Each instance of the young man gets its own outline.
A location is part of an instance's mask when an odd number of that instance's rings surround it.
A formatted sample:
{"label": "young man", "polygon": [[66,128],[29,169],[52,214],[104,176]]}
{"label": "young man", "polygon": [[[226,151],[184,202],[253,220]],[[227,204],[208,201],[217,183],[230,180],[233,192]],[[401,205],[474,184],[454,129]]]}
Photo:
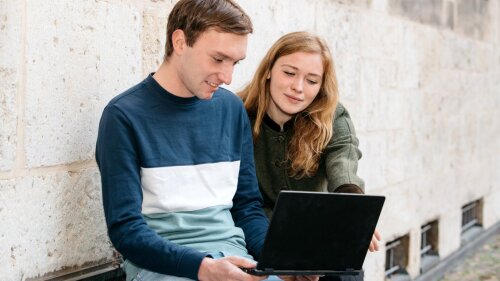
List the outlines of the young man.
{"label": "young man", "polygon": [[233,67],[246,56],[247,37],[252,31],[252,21],[239,6],[231,0],[181,0],[175,5],[168,19],[166,52],[164,61],[157,71],[135,86],[111,100],[104,110],[100,123],[96,151],[96,159],[101,173],[104,208],[109,236],[114,246],[125,258],[124,268],[127,274],[127,280],[243,280],[261,280],[264,278],[247,275],[238,267],[255,267],[252,257],[259,256],[269,223],[261,208],[261,199],[256,180],[253,158],[252,136],[247,115],[239,97],[218,86],[231,83]]}

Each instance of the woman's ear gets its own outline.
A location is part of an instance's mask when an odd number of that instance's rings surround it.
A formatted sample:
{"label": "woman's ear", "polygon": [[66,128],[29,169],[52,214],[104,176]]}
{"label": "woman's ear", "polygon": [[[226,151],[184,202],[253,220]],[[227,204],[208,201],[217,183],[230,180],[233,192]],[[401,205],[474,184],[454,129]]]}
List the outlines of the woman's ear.
{"label": "woman's ear", "polygon": [[176,29],[172,34],[172,40],[173,48],[173,52],[177,54],[182,54],[187,45],[186,42],[185,33],[180,29]]}
{"label": "woman's ear", "polygon": [[269,70],[266,77],[266,78],[268,81],[271,77],[271,73]]}

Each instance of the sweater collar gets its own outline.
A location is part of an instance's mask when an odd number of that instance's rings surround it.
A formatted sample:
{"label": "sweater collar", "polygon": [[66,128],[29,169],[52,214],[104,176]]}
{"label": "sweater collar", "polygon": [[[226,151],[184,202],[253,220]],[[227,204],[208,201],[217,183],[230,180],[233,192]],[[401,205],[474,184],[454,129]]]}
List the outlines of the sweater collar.
{"label": "sweater collar", "polygon": [[162,87],[153,77],[154,73],[150,73],[148,77],[144,80],[144,82],[148,88],[149,88],[161,98],[170,102],[171,102],[182,105],[189,105],[194,104],[200,101],[201,100],[197,97],[192,97],[186,98],[177,96],[169,92]]}
{"label": "sweater collar", "polygon": [[275,131],[280,132],[286,132],[293,128],[295,118],[293,118],[286,122],[283,127],[283,131],[281,131],[281,127],[269,117],[267,113],[266,113],[263,119],[264,123],[270,128]]}

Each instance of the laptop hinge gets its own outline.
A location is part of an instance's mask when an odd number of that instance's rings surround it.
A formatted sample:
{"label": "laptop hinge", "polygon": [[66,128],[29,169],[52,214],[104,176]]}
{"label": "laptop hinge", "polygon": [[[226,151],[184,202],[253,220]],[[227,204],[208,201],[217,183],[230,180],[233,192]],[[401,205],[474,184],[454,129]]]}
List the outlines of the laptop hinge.
{"label": "laptop hinge", "polygon": [[350,272],[351,271],[356,271],[352,268],[347,268],[346,271]]}

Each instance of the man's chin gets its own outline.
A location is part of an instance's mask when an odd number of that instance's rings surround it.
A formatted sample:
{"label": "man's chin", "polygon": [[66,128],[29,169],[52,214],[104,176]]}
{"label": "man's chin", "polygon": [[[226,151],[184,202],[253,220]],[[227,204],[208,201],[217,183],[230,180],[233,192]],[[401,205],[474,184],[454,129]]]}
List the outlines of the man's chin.
{"label": "man's chin", "polygon": [[214,92],[209,92],[211,93],[204,93],[198,96],[200,99],[207,100],[211,99],[213,96]]}

